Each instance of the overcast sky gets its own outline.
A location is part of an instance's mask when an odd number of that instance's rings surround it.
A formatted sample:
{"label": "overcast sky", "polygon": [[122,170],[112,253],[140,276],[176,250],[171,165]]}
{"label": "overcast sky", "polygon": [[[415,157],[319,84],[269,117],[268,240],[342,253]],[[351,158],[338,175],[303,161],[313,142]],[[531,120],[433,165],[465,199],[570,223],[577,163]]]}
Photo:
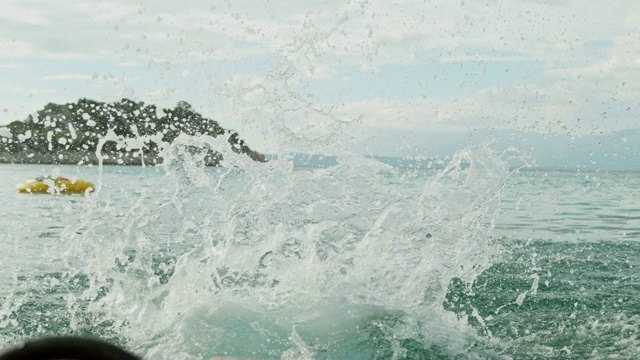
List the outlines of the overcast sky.
{"label": "overcast sky", "polygon": [[183,99],[203,114],[217,119],[224,126],[236,129],[257,149],[269,152],[286,139],[323,141],[323,136],[340,128],[358,140],[386,134],[448,133],[478,129],[516,130],[579,136],[640,127],[640,4],[637,0],[595,1],[576,0],[463,1],[293,1],[174,1],[0,0],[0,124],[24,118],[50,102],[74,102],[83,97],[110,102],[125,97],[170,108]]}

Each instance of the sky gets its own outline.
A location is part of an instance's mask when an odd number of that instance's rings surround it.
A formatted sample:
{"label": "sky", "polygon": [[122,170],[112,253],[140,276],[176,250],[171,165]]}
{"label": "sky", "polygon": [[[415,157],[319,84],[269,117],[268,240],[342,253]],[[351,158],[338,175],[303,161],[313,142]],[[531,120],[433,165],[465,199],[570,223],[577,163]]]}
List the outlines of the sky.
{"label": "sky", "polygon": [[123,97],[171,108],[179,101],[187,101],[199,112],[240,133],[252,147],[265,152],[279,151],[285,142],[290,149],[309,147],[322,151],[323,144],[355,144],[365,152],[398,155],[401,147],[425,149],[433,139],[481,131],[541,134],[575,139],[640,128],[640,4],[637,0],[595,1],[552,0],[484,1],[467,0],[381,1],[376,0],[326,1],[272,0],[184,1],[0,0],[0,124],[23,119],[48,103],[76,102],[80,97],[113,102]]}

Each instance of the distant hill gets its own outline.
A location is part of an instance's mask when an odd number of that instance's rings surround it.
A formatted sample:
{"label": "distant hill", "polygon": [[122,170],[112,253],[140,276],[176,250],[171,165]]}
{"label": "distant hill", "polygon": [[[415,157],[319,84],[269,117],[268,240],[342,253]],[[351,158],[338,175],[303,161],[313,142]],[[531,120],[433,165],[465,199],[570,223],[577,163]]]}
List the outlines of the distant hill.
{"label": "distant hill", "polygon": [[[77,102],[60,105],[51,103],[33,115],[29,115],[25,121],[15,121],[6,126],[0,127],[0,162],[9,163],[54,163],[58,164],[99,163],[95,153],[99,141],[110,129],[118,136],[126,138],[136,138],[140,136],[155,136],[159,141],[148,140],[145,145],[142,158],[138,149],[121,148],[113,141],[106,142],[101,150],[104,164],[156,164],[163,160],[160,156],[161,146],[158,142],[172,143],[180,134],[197,135],[224,136],[228,138],[231,149],[237,153],[245,154],[255,161],[266,162],[265,157],[249,148],[237,133],[223,128],[215,121],[201,116],[187,102],[181,101],[172,109],[159,109],[154,105],[149,105],[127,99],[111,103],[105,103],[87,99],[81,99]],[[205,159],[206,165],[218,165],[222,159],[221,154],[210,152]]]}
{"label": "distant hill", "polygon": [[601,170],[605,171],[614,170],[636,171],[640,170],[640,129],[629,129],[606,134],[571,137],[565,134],[551,135],[543,135],[536,133],[520,133],[514,134],[509,138],[503,137],[497,143],[505,148],[509,145],[514,145],[530,152],[530,157],[536,161],[536,167],[542,169],[581,170]]}
{"label": "distant hill", "polygon": [[535,169],[574,170],[608,170],[640,171],[640,129],[628,129],[610,133],[579,136],[571,136],[567,134],[543,134],[535,132],[525,132],[502,130],[479,130],[471,132],[391,132],[372,138],[365,139],[356,146],[356,150],[363,153],[373,152],[381,158],[388,157],[392,158],[421,157],[429,159],[438,158],[442,159],[451,156],[457,151],[469,145],[492,139],[494,140],[493,146],[498,152],[513,147],[519,148],[529,155]]}

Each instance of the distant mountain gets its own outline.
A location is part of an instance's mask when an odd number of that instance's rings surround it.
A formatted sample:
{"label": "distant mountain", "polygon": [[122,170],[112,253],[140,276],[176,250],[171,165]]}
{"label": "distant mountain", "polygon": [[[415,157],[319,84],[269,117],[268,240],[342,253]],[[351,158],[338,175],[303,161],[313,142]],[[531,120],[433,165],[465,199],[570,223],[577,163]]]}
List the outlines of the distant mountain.
{"label": "distant mountain", "polygon": [[[56,163],[65,164],[88,163],[99,163],[95,153],[100,140],[111,130],[119,137],[128,138],[136,138],[140,136],[149,136],[157,140],[148,140],[145,144],[142,158],[138,149],[128,149],[112,141],[106,142],[101,149],[104,164],[141,164],[143,160],[147,164],[155,164],[161,162],[160,152],[163,143],[172,143],[180,134],[195,135],[226,136],[233,151],[247,155],[253,160],[262,162],[266,161],[264,156],[250,149],[237,133],[222,128],[216,121],[202,117],[188,103],[181,101],[172,109],[159,109],[154,105],[148,105],[127,99],[112,103],[105,103],[81,98],[78,102],[61,105],[51,103],[33,115],[29,115],[25,121],[15,121],[6,126],[0,127],[0,162],[27,163]],[[218,165],[222,159],[221,154],[210,152],[205,159],[206,165]]]}
{"label": "distant mountain", "polygon": [[453,133],[435,132],[431,133],[417,132],[394,132],[364,140],[356,146],[356,150],[363,153],[372,152],[382,158],[406,158],[419,157],[431,159],[441,159],[451,156],[457,151],[469,145],[492,139],[494,148],[499,152],[514,146],[524,151],[537,169],[576,170],[607,170],[640,171],[640,129],[628,129],[607,134],[573,137],[566,134],[555,134],[549,135],[533,132],[521,132],[502,130],[488,130]]}
{"label": "distant mountain", "polygon": [[[535,162],[535,167],[543,169],[576,170],[621,170],[636,171],[640,170],[640,129],[629,129],[608,134],[574,137],[564,134],[545,135],[537,133],[511,133],[507,136],[506,134],[492,134],[496,139],[496,148],[505,149],[510,146],[514,146],[526,151]],[[492,136],[491,133],[484,136]]]}

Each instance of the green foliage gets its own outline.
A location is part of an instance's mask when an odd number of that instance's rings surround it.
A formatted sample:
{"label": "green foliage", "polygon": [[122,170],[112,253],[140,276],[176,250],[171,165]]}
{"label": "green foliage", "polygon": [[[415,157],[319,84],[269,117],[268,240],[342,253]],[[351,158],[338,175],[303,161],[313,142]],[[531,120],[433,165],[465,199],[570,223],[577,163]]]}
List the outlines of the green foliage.
{"label": "green foliage", "polygon": [[[250,149],[238,135],[221,127],[216,121],[202,117],[189,103],[180,100],[175,108],[158,110],[156,106],[124,99],[118,102],[106,103],[81,98],[78,102],[61,105],[50,103],[35,114],[28,116],[26,120],[12,122],[4,129],[0,128],[0,155],[5,154],[3,158],[21,156],[25,159],[29,156],[54,160],[41,160],[41,162],[65,162],[63,159],[70,154],[82,154],[95,157],[95,151],[100,139],[105,136],[110,128],[117,135],[126,138],[135,138],[141,136],[161,136],[163,142],[172,143],[180,134],[195,135],[209,135],[215,137],[228,134],[230,144],[235,152],[246,154],[256,161],[265,161],[264,156]],[[132,158],[131,150],[118,148],[115,142],[106,142],[100,152],[112,158]],[[149,140],[144,150],[145,158],[157,159],[160,151],[159,144]],[[212,154],[211,159],[220,159],[219,154]],[[8,136],[7,128],[12,134]]]}

